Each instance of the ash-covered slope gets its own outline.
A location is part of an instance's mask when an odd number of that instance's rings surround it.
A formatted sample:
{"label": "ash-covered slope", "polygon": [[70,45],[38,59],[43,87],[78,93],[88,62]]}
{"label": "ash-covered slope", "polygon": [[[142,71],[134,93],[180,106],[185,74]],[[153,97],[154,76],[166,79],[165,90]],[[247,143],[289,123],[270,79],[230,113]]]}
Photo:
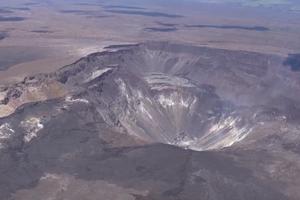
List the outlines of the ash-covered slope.
{"label": "ash-covered slope", "polygon": [[172,199],[210,199],[214,200],[273,199],[299,199],[300,173],[299,146],[300,142],[299,131],[299,74],[282,65],[284,58],[248,52],[233,51],[159,42],[151,42],[144,44],[109,47],[110,51],[93,54],[59,70],[55,73],[26,78],[22,83],[2,88],[1,92],[0,149],[0,191],[3,199]]}

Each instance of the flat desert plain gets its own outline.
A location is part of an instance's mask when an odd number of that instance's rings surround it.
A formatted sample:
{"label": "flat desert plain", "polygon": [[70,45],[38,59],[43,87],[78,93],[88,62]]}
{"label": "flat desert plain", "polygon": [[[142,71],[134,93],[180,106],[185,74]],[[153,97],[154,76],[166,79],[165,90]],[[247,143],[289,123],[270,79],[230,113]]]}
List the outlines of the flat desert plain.
{"label": "flat desert plain", "polygon": [[238,3],[228,3],[205,1],[194,2],[173,0],[172,3],[164,1],[127,1],[126,6],[120,1],[60,1],[56,0],[40,1],[34,0],[30,1],[16,0],[0,2],[0,84],[10,83],[22,80],[26,76],[32,75],[43,72],[51,72],[61,67],[72,63],[80,58],[93,52],[102,51],[105,46],[117,44],[130,44],[154,40],[159,41],[172,41],[188,43],[198,46],[203,46],[268,53],[286,56],[292,53],[298,53],[300,44],[300,25],[299,21],[300,13],[295,6],[275,1],[274,4],[263,1],[256,3],[249,4],[249,1]]}

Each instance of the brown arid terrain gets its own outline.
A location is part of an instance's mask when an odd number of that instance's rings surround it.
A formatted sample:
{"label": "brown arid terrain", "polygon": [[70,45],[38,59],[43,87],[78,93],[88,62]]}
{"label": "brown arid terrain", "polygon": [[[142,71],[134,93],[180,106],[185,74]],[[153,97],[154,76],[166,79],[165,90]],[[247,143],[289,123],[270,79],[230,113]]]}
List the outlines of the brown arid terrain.
{"label": "brown arid terrain", "polygon": [[11,0],[7,2],[0,2],[0,200],[214,200],[300,200],[300,190],[300,8],[297,0],[213,0],[175,0],[171,1],[157,0],[108,0]]}
{"label": "brown arid terrain", "polygon": [[[104,1],[79,3],[79,2],[50,0],[46,1],[35,1],[12,0],[5,2],[1,2],[2,11],[1,15],[13,18],[6,21],[0,19],[1,31],[6,33],[6,37],[0,41],[0,82],[8,82],[21,79],[30,74],[54,71],[62,66],[69,64],[90,53],[102,50],[104,46],[115,44],[137,43],[152,40],[171,41],[188,43],[199,46],[207,46],[227,49],[242,50],[282,55],[286,55],[290,53],[296,53],[299,49],[300,43],[299,39],[300,29],[298,12],[291,12],[287,9],[263,7],[243,7],[236,5],[180,2],[176,1],[169,4],[161,2],[142,2],[135,4],[138,9],[122,7],[122,2],[113,1],[109,2]],[[121,11],[139,11],[133,14],[118,13]],[[15,61],[8,64],[6,59]],[[21,18],[14,21],[13,17]],[[4,12],[7,9],[10,13]]]}

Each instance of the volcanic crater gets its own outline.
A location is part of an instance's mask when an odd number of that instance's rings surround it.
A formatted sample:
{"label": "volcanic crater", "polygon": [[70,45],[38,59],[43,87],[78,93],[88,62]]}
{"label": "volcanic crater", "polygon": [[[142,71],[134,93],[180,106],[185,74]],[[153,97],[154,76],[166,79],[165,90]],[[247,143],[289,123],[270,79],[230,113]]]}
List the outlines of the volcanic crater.
{"label": "volcanic crater", "polygon": [[[18,159],[26,159],[29,165],[35,166],[32,177],[20,182],[4,177],[0,181],[9,181],[12,187],[0,188],[2,194],[8,195],[16,190],[21,189],[29,182],[39,183],[49,179],[76,181],[72,177],[84,180],[100,180],[112,182],[120,186],[143,191],[149,189],[150,193],[136,193],[139,197],[147,195],[144,199],[172,199],[173,192],[185,199],[195,199],[192,193],[198,191],[201,185],[214,182],[228,186],[228,190],[220,190],[214,183],[209,191],[205,186],[202,192],[209,195],[239,193],[240,199],[286,199],[286,195],[295,195],[297,191],[285,191],[278,186],[277,179],[285,183],[288,169],[278,179],[273,177],[269,167],[280,167],[295,160],[280,162],[276,159],[286,154],[278,154],[278,149],[288,153],[299,140],[299,100],[300,84],[294,73],[282,64],[285,58],[279,56],[250,52],[218,49],[166,42],[149,42],[135,45],[119,45],[108,47],[106,52],[94,53],[51,74],[42,74],[25,78],[22,82],[0,88],[0,153],[7,155],[9,165],[18,165],[17,161],[8,159],[13,153],[12,149],[18,149]],[[155,163],[164,162],[166,158],[172,159],[167,174],[163,168],[157,169]],[[247,171],[249,183],[240,180],[239,171]],[[123,164],[122,174],[112,170]],[[275,162],[268,163],[261,160],[260,155]],[[20,170],[20,177],[25,177],[28,172]],[[152,176],[157,176],[157,188],[153,182]],[[0,164],[0,169],[7,169],[7,166]],[[135,185],[129,181],[135,176]],[[180,176],[172,177],[167,175],[173,173]],[[68,174],[65,178],[56,174]],[[34,186],[32,190],[39,190],[39,186]],[[8,170],[8,174],[14,174],[13,170]],[[82,159],[89,164],[82,165]],[[119,193],[124,194],[129,191],[125,190]],[[50,173],[42,179],[44,173]],[[275,159],[272,152],[277,152]],[[218,166],[213,165],[217,160]],[[285,131],[288,126],[290,131]]]}
{"label": "volcanic crater", "polygon": [[11,91],[7,89],[4,106],[8,111],[14,111],[18,106],[29,102],[61,97],[67,94],[73,96],[80,96],[92,105],[98,112],[107,124],[113,127],[117,124],[128,134],[147,142],[171,144],[196,150],[218,149],[229,146],[244,139],[252,130],[258,119],[257,115],[265,109],[269,109],[270,99],[266,98],[266,90],[272,91],[272,87],[268,88],[268,80],[274,82],[275,75],[282,69],[273,65],[273,71],[269,71],[268,66],[276,63],[280,58],[272,56],[248,52],[226,50],[175,44],[163,42],[154,42],[137,45],[123,45],[112,46],[108,52],[96,53],[80,60],[74,64],[63,68],[56,73],[25,79],[24,83],[15,88]]}

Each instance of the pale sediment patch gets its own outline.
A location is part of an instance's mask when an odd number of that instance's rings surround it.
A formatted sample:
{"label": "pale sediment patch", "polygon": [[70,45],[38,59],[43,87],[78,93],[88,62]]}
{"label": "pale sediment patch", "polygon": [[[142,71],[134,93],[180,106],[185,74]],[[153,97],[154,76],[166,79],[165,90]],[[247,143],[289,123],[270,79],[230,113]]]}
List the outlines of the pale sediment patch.
{"label": "pale sediment patch", "polygon": [[103,69],[100,69],[93,72],[92,73],[90,76],[85,82],[89,82],[97,78],[102,76],[103,75],[107,72],[111,71],[113,69],[111,68],[107,68]]}
{"label": "pale sediment patch", "polygon": [[159,95],[158,100],[161,105],[166,108],[167,107],[173,106],[177,103],[175,102],[170,98],[168,98],[163,95]]}
{"label": "pale sediment patch", "polygon": [[[0,91],[0,101],[3,101],[5,99],[7,92],[5,91]],[[0,89],[1,89],[1,88],[0,87]]]}
{"label": "pale sediment patch", "polygon": [[143,102],[142,101],[139,105],[139,108],[140,112],[146,116],[151,120],[153,120],[153,118],[149,111],[148,110]]}
{"label": "pale sediment patch", "polygon": [[191,88],[196,86],[187,79],[181,77],[163,74],[157,73],[154,74],[149,75],[145,77],[144,76],[145,81],[150,85],[151,89],[156,90],[157,90],[172,89],[170,88],[176,89],[176,87],[182,87]]}
{"label": "pale sediment patch", "polygon": [[170,94],[160,94],[157,99],[160,104],[165,108],[171,107],[174,106],[185,108],[187,108],[187,109],[191,107],[197,102],[197,98],[193,96],[183,96],[185,95],[177,92],[174,92]]}
{"label": "pale sediment patch", "polygon": [[70,96],[68,96],[65,98],[65,102],[70,103],[83,103],[87,104],[90,102],[86,99],[80,98],[74,98]]}
{"label": "pale sediment patch", "polygon": [[124,96],[128,99],[130,99],[129,94],[127,90],[127,87],[125,82],[123,81],[125,80],[120,79],[116,79],[115,82],[119,85],[119,89],[122,96]]}
{"label": "pale sediment patch", "polygon": [[21,127],[25,129],[24,141],[27,142],[29,142],[34,138],[38,136],[38,132],[44,128],[44,125],[42,124],[40,119],[35,117],[31,117],[33,118],[26,119],[26,120],[21,122]]}
{"label": "pale sediment patch", "polygon": [[10,124],[6,123],[5,123],[1,125],[0,126],[0,149],[2,149],[4,147],[3,142],[11,138],[11,137],[15,132],[14,128],[13,130]]}
{"label": "pale sediment patch", "polygon": [[16,109],[11,106],[7,105],[0,105],[0,118],[8,116],[14,112],[15,110]]}
{"label": "pale sediment patch", "polygon": [[244,139],[252,130],[252,129],[250,125],[245,125],[243,126],[239,125],[241,121],[241,119],[242,118],[230,116],[226,118],[221,120],[216,124],[212,125],[211,127],[203,137],[199,138],[203,147],[206,147],[206,149],[217,149],[231,146],[236,143]]}
{"label": "pale sediment patch", "polygon": [[216,149],[220,149],[231,146],[241,141],[247,137],[252,131],[254,127],[246,126],[241,126],[239,125],[241,118],[229,116],[212,125],[203,136],[199,137],[189,137],[188,134],[185,135],[180,138],[175,138],[174,142],[170,142],[167,144],[178,146],[187,149],[191,149],[197,151],[211,150]]}

